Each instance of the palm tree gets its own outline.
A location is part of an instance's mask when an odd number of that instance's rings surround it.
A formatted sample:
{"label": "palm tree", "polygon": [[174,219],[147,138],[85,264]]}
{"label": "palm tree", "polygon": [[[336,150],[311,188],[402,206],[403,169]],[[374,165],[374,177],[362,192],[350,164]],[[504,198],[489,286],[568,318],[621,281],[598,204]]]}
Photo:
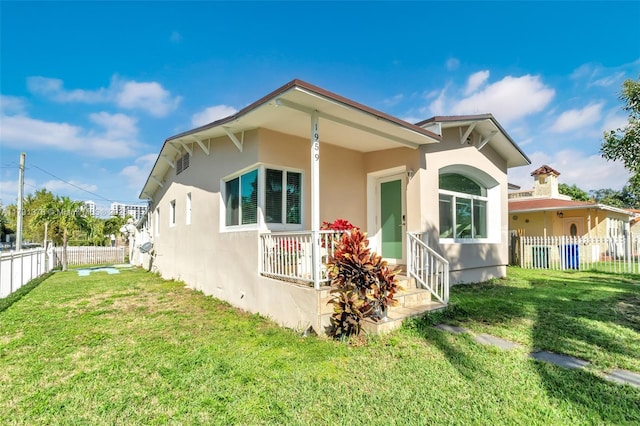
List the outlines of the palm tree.
{"label": "palm tree", "polygon": [[67,271],[67,247],[69,234],[74,230],[87,230],[88,224],[85,209],[83,208],[84,204],[82,201],[72,201],[69,197],[61,196],[56,196],[53,200],[46,205],[33,219],[38,223],[43,223],[48,224],[62,232],[63,249],[62,256],[62,270]]}

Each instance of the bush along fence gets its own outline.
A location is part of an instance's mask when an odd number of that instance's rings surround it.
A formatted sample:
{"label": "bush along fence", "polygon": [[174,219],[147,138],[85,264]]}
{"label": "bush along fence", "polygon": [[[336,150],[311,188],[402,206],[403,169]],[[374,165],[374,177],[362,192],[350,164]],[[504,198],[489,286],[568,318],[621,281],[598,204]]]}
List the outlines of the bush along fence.
{"label": "bush along fence", "polygon": [[[67,248],[67,266],[88,265],[113,264],[124,263],[125,259],[126,247],[122,246],[118,247],[86,246],[71,246]],[[54,267],[58,267],[62,266],[63,247],[54,247]]]}
{"label": "bush along fence", "polygon": [[519,249],[518,257],[520,266],[527,269],[580,270],[594,270],[617,273],[640,273],[640,235],[632,235],[617,237],[543,237],[523,236],[519,237],[518,245]]}
{"label": "bush along fence", "polygon": [[44,248],[37,248],[25,250],[4,252],[0,253],[0,298],[4,298],[16,291],[33,279],[50,271],[53,269],[53,262],[48,259],[46,252]]}

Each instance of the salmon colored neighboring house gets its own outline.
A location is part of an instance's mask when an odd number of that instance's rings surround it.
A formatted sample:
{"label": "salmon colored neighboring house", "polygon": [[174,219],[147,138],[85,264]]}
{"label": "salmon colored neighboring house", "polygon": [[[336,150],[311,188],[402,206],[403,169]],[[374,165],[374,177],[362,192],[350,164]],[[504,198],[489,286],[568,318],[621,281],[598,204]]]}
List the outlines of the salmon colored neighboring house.
{"label": "salmon colored neighboring house", "polygon": [[531,173],[534,179],[534,189],[509,192],[509,229],[525,236],[587,236],[592,237],[621,236],[630,233],[630,219],[632,214],[627,210],[596,203],[571,200],[568,196],[560,194],[558,188],[558,177],[560,173],[545,164]]}

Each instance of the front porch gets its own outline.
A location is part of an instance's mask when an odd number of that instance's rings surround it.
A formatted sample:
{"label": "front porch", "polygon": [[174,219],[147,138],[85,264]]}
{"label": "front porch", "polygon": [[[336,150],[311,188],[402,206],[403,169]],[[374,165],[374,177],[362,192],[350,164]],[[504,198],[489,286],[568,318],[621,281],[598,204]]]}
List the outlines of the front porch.
{"label": "front porch", "polygon": [[[290,283],[295,286],[314,287],[317,300],[319,324],[327,325],[333,312],[333,306],[329,304],[331,279],[328,272],[327,263],[334,252],[342,232],[321,230],[316,233],[312,231],[267,233],[260,233],[259,271],[262,276]],[[449,297],[449,262],[426,245],[423,240],[427,236],[417,233],[406,233],[407,265],[395,265],[401,272],[396,276],[403,289],[395,295],[398,305],[390,308],[385,318],[377,322],[367,319],[362,327],[369,333],[384,333],[399,327],[405,319],[421,315],[427,312],[442,309],[447,306]]]}

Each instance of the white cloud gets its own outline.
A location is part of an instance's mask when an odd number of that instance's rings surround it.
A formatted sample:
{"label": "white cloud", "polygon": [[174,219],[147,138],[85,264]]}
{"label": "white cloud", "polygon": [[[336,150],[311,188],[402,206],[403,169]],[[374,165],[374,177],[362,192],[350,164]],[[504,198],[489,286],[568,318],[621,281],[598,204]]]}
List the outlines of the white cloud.
{"label": "white cloud", "polygon": [[585,191],[609,188],[620,191],[629,179],[629,173],[620,162],[611,162],[604,159],[598,154],[589,155],[575,149],[568,149],[549,154],[538,151],[528,155],[532,162],[531,166],[526,166],[510,169],[508,173],[508,182],[519,185],[524,189],[533,188],[533,177],[529,176],[531,172],[544,164],[548,165],[560,172],[559,182],[570,185],[574,184]]}
{"label": "white cloud", "polygon": [[0,95],[0,114],[22,114],[26,109],[26,101],[19,97],[3,95]]}
{"label": "white cloud", "polygon": [[487,69],[483,71],[480,71],[473,74],[469,77],[467,81],[467,85],[464,91],[465,97],[473,93],[484,84],[488,80],[490,73]]}
{"label": "white cloud", "polygon": [[85,183],[74,180],[66,181],[73,185],[68,184],[59,180],[50,180],[40,185],[40,186],[45,188],[49,191],[53,193],[60,193],[62,192],[75,194],[74,193],[82,194],[84,198],[91,194],[86,194],[84,191],[96,192],[98,189],[97,185]]}
{"label": "white cloud", "polygon": [[197,113],[192,116],[192,124],[197,127],[204,125],[229,116],[234,114],[238,111],[236,109],[230,106],[224,105],[215,105],[207,108]]}
{"label": "white cloud", "polygon": [[[25,194],[33,193],[38,190],[45,189],[55,194],[69,196],[75,199],[85,199],[91,195],[83,191],[95,192],[99,189],[97,185],[73,180],[68,180],[72,185],[59,180],[52,180],[38,183],[35,179],[25,178],[25,185],[24,190]],[[18,180],[7,180],[0,182],[0,201],[3,206],[16,203],[18,190]]]}
{"label": "white cloud", "polygon": [[94,113],[89,115],[91,121],[105,128],[106,130],[106,136],[110,138],[136,138],[138,131],[136,119],[120,113],[116,114],[112,114],[105,112],[101,112],[99,113]]}
{"label": "white cloud", "polygon": [[497,117],[501,122],[506,123],[543,110],[551,101],[555,95],[555,90],[545,85],[538,76],[526,75],[521,77],[508,76],[497,82],[487,86],[481,91],[452,104],[450,109],[453,114],[464,114],[491,113]]}
{"label": "white cloud", "polygon": [[56,102],[64,103],[71,102],[91,103],[112,102],[122,108],[141,110],[155,117],[163,117],[176,108],[181,101],[181,97],[173,95],[158,82],[147,82],[125,81],[115,76],[111,79],[110,87],[93,90],[85,90],[79,89],[69,90],[65,89],[63,81],[59,79],[36,76],[27,78],[27,87],[31,93],[43,96]]}
{"label": "white cloud", "polygon": [[612,130],[623,129],[629,124],[629,120],[627,116],[615,113],[611,113],[606,116],[602,124],[601,130],[603,133]]}
{"label": "white cloud", "polygon": [[389,98],[383,100],[383,104],[388,107],[392,107],[398,104],[404,99],[404,95],[402,94],[397,94]]}
{"label": "white cloud", "polygon": [[[604,87],[619,86],[624,79],[626,72],[619,69],[625,69],[630,65],[625,65],[615,68],[607,68],[599,64],[589,63],[580,66],[571,74],[570,78],[574,80],[585,80],[587,87],[596,86]],[[631,64],[631,68],[633,69],[633,64]]]}
{"label": "white cloud", "polygon": [[41,95],[51,99],[57,102],[73,102],[94,103],[107,101],[109,96],[107,89],[101,88],[94,91],[77,89],[73,90],[65,90],[63,86],[63,81],[59,79],[50,78],[39,76],[27,77],[27,87],[31,93]]}
{"label": "white cloud", "polygon": [[150,153],[137,158],[133,164],[124,168],[120,171],[120,175],[124,176],[129,182],[129,187],[134,188],[140,191],[146,181],[157,158],[157,154],[153,153]]}
{"label": "white cloud", "polygon": [[170,36],[170,41],[173,43],[178,43],[183,39],[182,35],[178,32],[173,30]]}
{"label": "white cloud", "polygon": [[166,116],[170,112],[176,109],[181,99],[180,97],[172,97],[169,91],[165,89],[158,82],[145,82],[141,83],[133,81],[129,81],[122,84],[120,89],[116,95],[116,103],[121,107],[129,109],[140,109],[146,111],[153,116],[160,117]]}
{"label": "white cloud", "polygon": [[454,58],[449,58],[446,62],[446,66],[447,70],[452,71],[458,69],[460,62],[458,59]]}
{"label": "white cloud", "polygon": [[591,104],[581,109],[574,109],[566,111],[560,114],[554,123],[551,127],[551,131],[559,133],[564,133],[578,129],[588,128],[601,119],[603,103],[594,103],[596,104]]}
{"label": "white cloud", "polygon": [[[6,180],[0,181],[0,202],[4,208],[5,207],[11,204],[16,204],[18,196],[18,185],[19,183],[17,179],[18,173],[18,167],[16,166],[15,174],[16,178],[15,180]],[[30,193],[29,188],[38,188],[34,179],[25,178],[24,182],[25,186],[25,193]]]}
{"label": "white cloud", "polygon": [[446,94],[447,88],[440,91],[436,98],[429,104],[429,111],[435,116],[442,115],[446,115],[446,105],[445,107],[446,99]]}
{"label": "white cloud", "polygon": [[94,129],[87,131],[80,127],[66,123],[50,122],[32,118],[24,115],[4,115],[0,116],[1,125],[0,129],[0,141],[3,145],[22,150],[35,149],[53,149],[74,152],[104,158],[118,158],[130,156],[139,143],[135,137],[137,133],[134,121],[122,114],[97,113],[90,116],[93,121],[105,129],[98,131]]}

